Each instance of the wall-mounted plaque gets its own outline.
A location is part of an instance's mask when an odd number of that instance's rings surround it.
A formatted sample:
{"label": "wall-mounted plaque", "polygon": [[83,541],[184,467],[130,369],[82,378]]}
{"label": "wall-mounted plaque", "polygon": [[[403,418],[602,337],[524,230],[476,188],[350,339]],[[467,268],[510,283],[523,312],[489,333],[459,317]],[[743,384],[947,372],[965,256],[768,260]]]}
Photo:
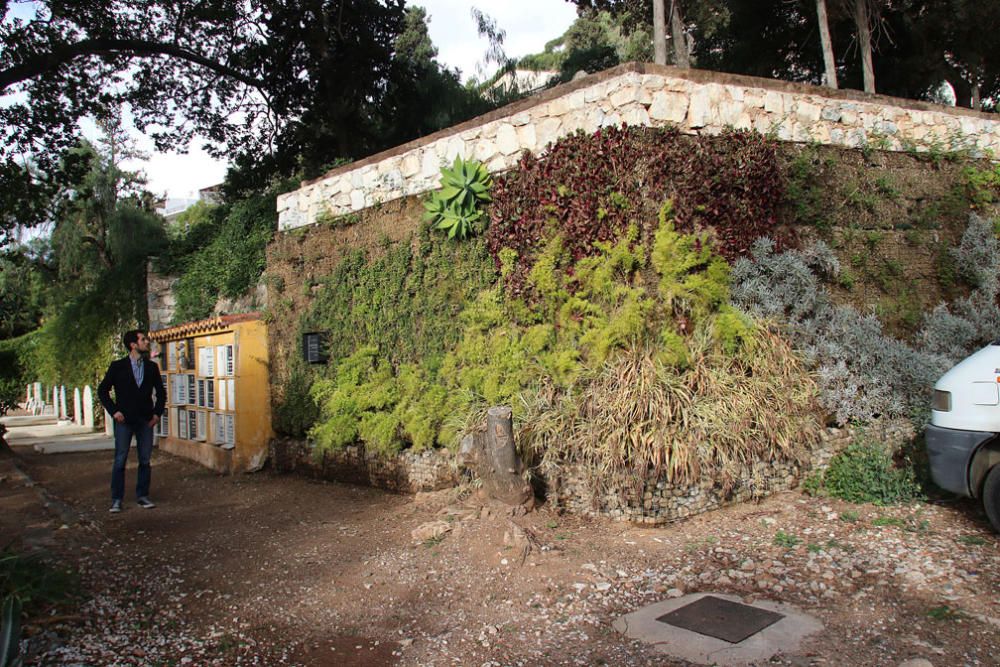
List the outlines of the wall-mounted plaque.
{"label": "wall-mounted plaque", "polygon": [[324,364],[328,362],[327,341],[327,334],[324,332],[313,332],[303,334],[302,345],[303,358],[307,363],[314,364]]}

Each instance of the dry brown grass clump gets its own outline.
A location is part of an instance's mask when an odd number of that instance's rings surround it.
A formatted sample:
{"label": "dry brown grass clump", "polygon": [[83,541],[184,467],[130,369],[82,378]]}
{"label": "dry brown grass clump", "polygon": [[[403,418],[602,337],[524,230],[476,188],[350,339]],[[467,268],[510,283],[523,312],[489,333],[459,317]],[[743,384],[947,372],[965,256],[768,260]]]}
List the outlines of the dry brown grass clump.
{"label": "dry brown grass clump", "polygon": [[535,460],[544,474],[553,474],[565,463],[581,463],[588,469],[595,493],[611,487],[638,492],[651,474],[673,485],[687,486],[710,478],[727,493],[751,470],[754,461],[802,461],[818,438],[823,416],[816,400],[816,384],[784,340],[764,327],[757,327],[748,347],[736,356],[722,354],[707,339],[692,346],[696,353],[688,370],[681,372],[657,362],[654,349],[629,350],[613,357],[592,377],[571,391],[559,391],[547,385],[525,399],[520,435],[522,450]]}

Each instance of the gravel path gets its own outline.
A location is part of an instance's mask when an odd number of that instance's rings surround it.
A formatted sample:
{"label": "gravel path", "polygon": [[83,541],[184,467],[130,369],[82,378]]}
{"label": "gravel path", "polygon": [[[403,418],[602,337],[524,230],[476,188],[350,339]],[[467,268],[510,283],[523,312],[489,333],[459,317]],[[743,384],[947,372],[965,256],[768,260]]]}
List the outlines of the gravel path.
{"label": "gravel path", "polygon": [[935,665],[1000,665],[1000,543],[972,504],[963,502],[884,508],[813,499],[792,491],[757,504],[732,507],[658,529],[563,515],[545,508],[518,518],[455,491],[401,497],[369,489],[268,474],[225,478],[161,453],[154,459],[154,510],[141,510],[129,501],[122,515],[107,514],[108,452],[43,457],[22,451],[19,465],[50,495],[79,517],[71,526],[42,506],[42,494],[32,508],[22,479],[0,472],[0,517],[12,509],[24,517],[19,540],[43,548],[78,569],[85,598],[66,620],[36,619],[28,626],[29,665],[675,665],[649,647],[623,638],[610,627],[614,618],[649,603],[691,592],[711,591],[791,603],[823,622],[825,629],[805,642],[799,655],[777,656],[769,665],[898,665],[917,658]]}

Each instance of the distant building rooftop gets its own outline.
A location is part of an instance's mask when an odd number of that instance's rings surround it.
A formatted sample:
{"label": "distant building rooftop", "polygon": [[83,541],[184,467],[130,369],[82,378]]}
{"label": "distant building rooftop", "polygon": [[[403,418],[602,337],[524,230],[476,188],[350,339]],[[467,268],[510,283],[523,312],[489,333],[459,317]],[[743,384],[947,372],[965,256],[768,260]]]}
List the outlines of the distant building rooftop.
{"label": "distant building rooftop", "polygon": [[216,184],[198,190],[198,196],[194,198],[167,198],[161,201],[160,205],[156,208],[156,212],[163,216],[166,220],[168,224],[176,221],[177,217],[186,210],[198,202],[203,201],[209,204],[218,204],[221,200],[221,188],[222,184]]}

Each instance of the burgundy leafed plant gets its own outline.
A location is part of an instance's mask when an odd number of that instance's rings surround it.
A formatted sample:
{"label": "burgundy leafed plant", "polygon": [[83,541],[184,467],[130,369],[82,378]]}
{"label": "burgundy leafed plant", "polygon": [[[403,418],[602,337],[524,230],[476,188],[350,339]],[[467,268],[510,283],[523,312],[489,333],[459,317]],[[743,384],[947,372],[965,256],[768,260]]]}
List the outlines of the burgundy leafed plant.
{"label": "burgundy leafed plant", "polygon": [[595,241],[608,241],[618,237],[630,223],[636,223],[648,239],[656,229],[658,209],[666,199],[673,198],[677,227],[685,232],[710,226],[716,233],[719,251],[730,260],[747,252],[755,239],[768,233],[774,225],[783,190],[774,143],[754,132],[728,131],[717,137],[697,137],[684,135],[674,128],[619,127],[604,128],[592,134],[578,132],[552,145],[540,158],[526,152],[516,168],[495,180],[487,242],[499,269],[499,251],[508,247],[518,252],[518,263],[507,279],[507,289],[521,296],[537,250],[553,235],[563,234],[566,249],[577,259],[593,253]]}

